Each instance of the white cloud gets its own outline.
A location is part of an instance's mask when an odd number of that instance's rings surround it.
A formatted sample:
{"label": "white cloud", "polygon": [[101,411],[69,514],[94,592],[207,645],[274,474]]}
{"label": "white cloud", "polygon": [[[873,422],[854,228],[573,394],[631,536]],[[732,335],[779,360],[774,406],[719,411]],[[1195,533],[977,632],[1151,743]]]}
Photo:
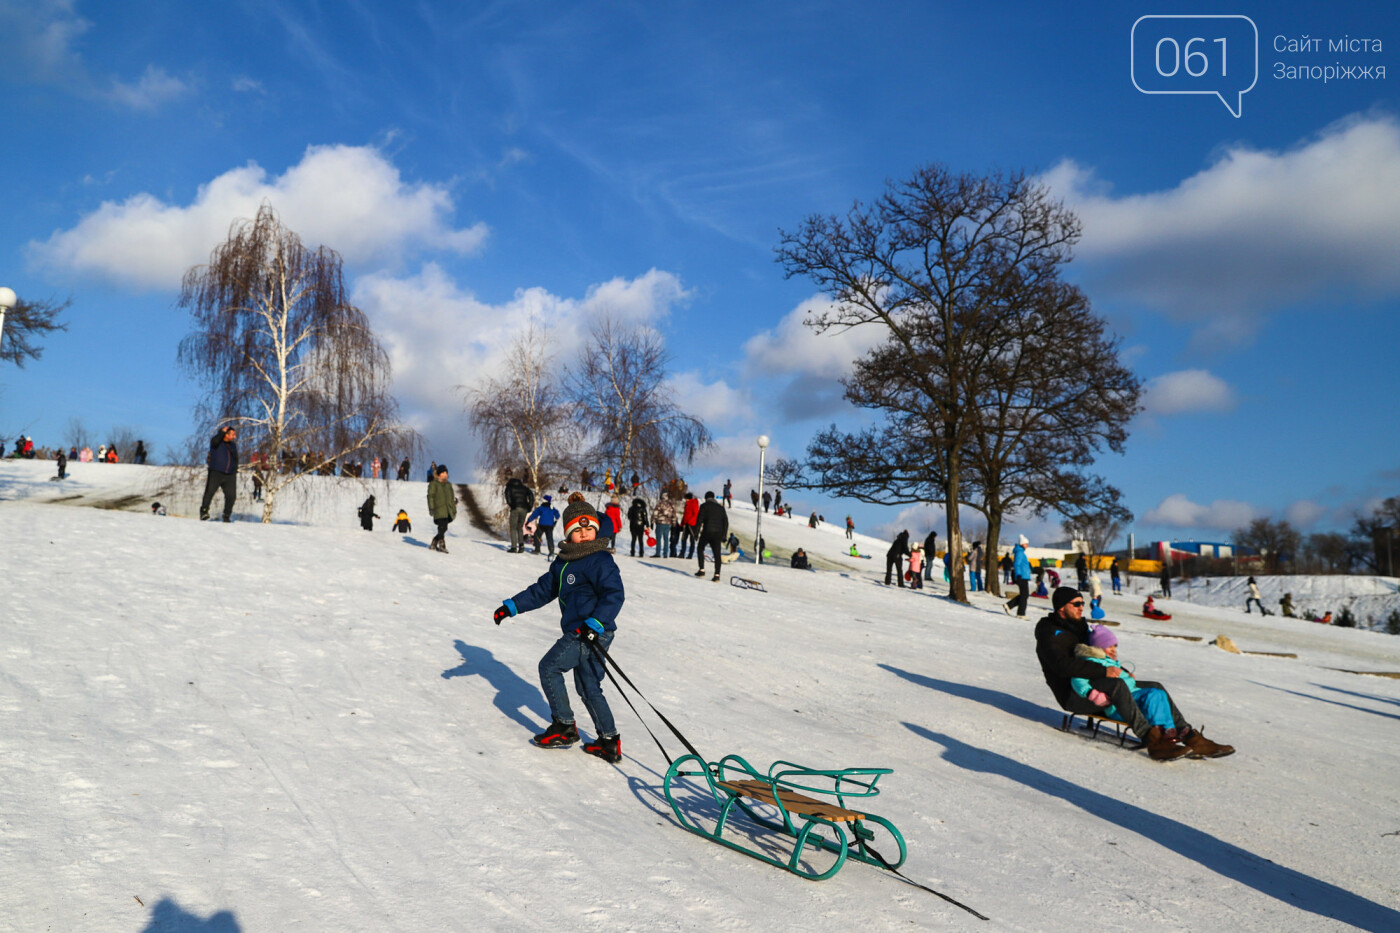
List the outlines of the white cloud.
{"label": "white cloud", "polygon": [[1169,190],[1115,197],[1091,170],[1070,161],[1060,163],[1042,178],[1083,220],[1084,235],[1076,254],[1089,271],[1091,293],[1159,309],[1174,319],[1211,325],[1205,339],[1240,341],[1253,333],[1260,313],[1326,296],[1355,302],[1400,296],[1400,263],[1395,262],[1395,244],[1400,241],[1400,124],[1392,117],[1356,117],[1337,123],[1288,151],[1256,150],[1241,144],[1227,148],[1210,166]]}
{"label": "white cloud", "polygon": [[151,110],[190,91],[188,83],[170,75],[158,66],[148,65],[140,78],[134,83],[115,78],[99,79],[91,74],[78,47],[82,37],[92,29],[93,22],[77,14],[73,0],[0,0],[0,59],[7,70],[15,71],[34,83],[55,86],[81,97],[105,100],[133,109]]}
{"label": "white cloud", "polygon": [[1284,518],[1296,528],[1306,530],[1328,514],[1328,509],[1320,504],[1310,500],[1300,500],[1288,506],[1284,512]]}
{"label": "white cloud", "polygon": [[189,92],[190,88],[187,83],[166,73],[163,69],[150,64],[136,84],[113,80],[107,95],[113,100],[135,110],[152,110]]}
{"label": "white cloud", "polygon": [[1182,494],[1174,494],[1165,499],[1143,517],[1145,523],[1180,528],[1206,528],[1216,530],[1231,531],[1246,525],[1259,514],[1254,508],[1246,503],[1228,500],[1216,500],[1208,505],[1198,505]]}
{"label": "white cloud", "polygon": [[776,397],[778,413],[783,419],[800,420],[832,414],[847,407],[839,380],[851,374],[854,362],[884,339],[888,332],[874,324],[842,330],[832,329],[820,334],[803,323],[809,316],[830,307],[830,299],[820,295],[805,300],[784,316],[775,328],[758,333],[745,342],[742,369],[746,378],[755,380],[776,377],[791,377]]}
{"label": "white cloud", "polygon": [[737,422],[744,422],[753,418],[753,412],[744,393],[721,380],[705,383],[697,372],[681,372],[669,379],[677,404],[685,412],[701,419],[712,431]]}
{"label": "white cloud", "polygon": [[[391,357],[395,393],[421,430],[438,439],[440,456],[461,460],[474,454],[475,447],[467,429],[460,386],[476,383],[483,377],[499,375],[505,352],[529,321],[536,320],[550,333],[557,368],[568,365],[600,314],[610,313],[637,324],[650,325],[662,320],[687,294],[675,274],[654,269],[634,279],[617,278],[590,288],[582,299],[563,298],[540,288],[519,289],[508,302],[493,304],[479,300],[434,263],[428,263],[415,275],[400,278],[379,272],[357,280],[351,299],[366,311]],[[677,388],[695,387],[707,392],[727,392],[722,383],[702,388],[698,378],[686,377]]]}
{"label": "white cloud", "polygon": [[1205,370],[1193,369],[1164,374],[1148,381],[1142,398],[1143,412],[1151,417],[1196,412],[1230,412],[1239,404],[1233,389],[1224,380]]}
{"label": "white cloud", "polygon": [[396,257],[411,247],[469,253],[479,248],[488,231],[482,222],[460,230],[449,225],[454,202],[444,185],[405,183],[394,164],[373,147],[309,146],[300,162],[273,179],[255,163],[230,170],[200,188],[189,206],[170,205],[145,192],[121,202],[105,202],[71,229],[56,232],[44,243],[30,243],[31,256],[40,263],[146,288],[175,289],[188,268],[208,261],[210,251],[225,239],[232,221],[254,217],[262,201],[268,201],[308,246],[326,245],[340,252],[349,263]]}

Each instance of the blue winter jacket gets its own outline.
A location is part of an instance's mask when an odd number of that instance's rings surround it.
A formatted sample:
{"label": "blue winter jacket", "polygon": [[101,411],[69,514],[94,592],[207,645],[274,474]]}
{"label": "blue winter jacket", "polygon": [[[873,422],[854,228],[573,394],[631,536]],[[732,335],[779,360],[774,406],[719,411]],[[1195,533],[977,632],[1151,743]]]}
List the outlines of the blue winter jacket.
{"label": "blue winter jacket", "polygon": [[560,514],[558,510],[547,504],[542,504],[535,509],[529,516],[527,521],[536,521],[540,527],[552,527],[557,523]]}
{"label": "blue winter jacket", "polygon": [[617,618],[625,598],[620,572],[611,554],[599,551],[576,560],[566,561],[562,556],[555,559],[545,573],[532,585],[504,602],[512,615],[537,609],[558,598],[561,611],[561,629],[564,634],[573,634],[591,618],[600,623],[606,631],[615,631]]}
{"label": "blue winter jacket", "polygon": [[1030,580],[1033,575],[1027,555],[1023,546],[1018,543],[1013,550],[1013,577],[1017,580]]}

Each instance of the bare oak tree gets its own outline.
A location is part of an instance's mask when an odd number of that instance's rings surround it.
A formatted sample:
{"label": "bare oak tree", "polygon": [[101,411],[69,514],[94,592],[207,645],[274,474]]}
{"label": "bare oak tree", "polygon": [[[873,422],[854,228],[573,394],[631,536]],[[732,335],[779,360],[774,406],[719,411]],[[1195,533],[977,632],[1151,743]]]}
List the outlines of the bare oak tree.
{"label": "bare oak tree", "polygon": [[896,457],[891,467],[904,472],[877,478],[867,489],[891,503],[919,488],[931,490],[945,506],[953,599],[967,601],[960,560],[963,550],[958,506],[968,498],[964,451],[973,430],[979,394],[994,361],[992,350],[982,338],[1014,293],[1055,281],[1081,229],[1074,216],[1024,175],[955,175],[939,165],[918,169],[909,180],[888,184],[885,194],[873,205],[855,204],[844,217],[816,215],[806,219],[795,232],[784,232],[776,253],[788,276],[807,276],[834,300],[828,309],[811,313],[806,323],[818,331],[870,325],[886,329],[887,339],[859,361],[846,383],[846,398],[856,405],[886,413],[886,426],[878,435],[819,436],[828,457],[841,448],[879,457],[871,441],[897,439],[908,431],[917,439]]}
{"label": "bare oak tree", "polygon": [[679,475],[678,464],[692,462],[696,454],[714,445],[709,431],[702,421],[680,409],[666,380],[669,357],[660,334],[646,327],[626,327],[609,317],[602,317],[594,327],[570,376],[570,390],[582,423],[593,439],[588,461],[614,468],[619,478],[636,472],[645,483],[664,484]]}
{"label": "bare oak tree", "polygon": [[212,251],[209,264],[191,268],[185,275],[178,305],[191,311],[195,328],[180,344],[179,361],[206,389],[197,413],[202,423],[235,423],[243,430],[244,447],[266,459],[263,523],[272,521],[277,493],[305,473],[317,473],[340,458],[361,454],[370,449],[417,450],[418,435],[399,420],[397,403],[389,393],[390,363],[361,310],[347,300],[340,255],[325,246],[312,250],[282,224],[273,208],[264,202],[255,219],[235,221],[225,242]]}
{"label": "bare oak tree", "polygon": [[537,491],[574,471],[583,432],[577,418],[575,405],[567,398],[561,379],[556,373],[548,332],[532,320],[507,351],[504,362],[505,374],[499,378],[484,378],[473,386],[462,387],[473,430],[483,441],[482,460],[493,471],[523,465],[527,484]]}
{"label": "bare oak tree", "polygon": [[0,335],[0,361],[9,361],[22,368],[27,360],[38,359],[44,350],[38,341],[56,331],[67,331],[67,325],[58,322],[58,316],[71,305],[71,300],[59,302],[53,299],[31,302],[19,298],[14,307],[4,314],[3,331]]}

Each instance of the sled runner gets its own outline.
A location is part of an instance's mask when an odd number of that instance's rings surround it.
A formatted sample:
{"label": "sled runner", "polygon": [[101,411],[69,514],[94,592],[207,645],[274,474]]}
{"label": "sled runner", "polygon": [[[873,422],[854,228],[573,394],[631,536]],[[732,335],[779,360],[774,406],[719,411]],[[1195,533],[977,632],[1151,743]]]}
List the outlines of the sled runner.
{"label": "sled runner", "polygon": [[[739,755],[730,755],[711,765],[692,753],[674,761],[664,779],[664,793],[680,825],[688,831],[811,880],[824,880],[835,875],[849,858],[896,871],[908,855],[905,842],[895,825],[880,817],[850,808],[849,802],[874,798],[879,777],[892,771],[884,768],[812,769],[781,760],[771,765],[766,774],[759,773]],[[704,785],[695,782],[702,802],[706,791],[719,808],[713,830],[705,830],[683,811],[673,794],[678,778],[704,778]],[[749,834],[728,825],[736,809],[756,825],[797,841],[790,858],[777,857],[770,846],[747,845]],[[881,828],[897,845],[897,857],[886,860],[869,847]],[[835,854],[831,864],[823,868],[823,853]]]}
{"label": "sled runner", "polygon": [[766,592],[766,588],[761,582],[731,575],[730,580],[731,585],[742,588],[757,590],[762,592]]}
{"label": "sled runner", "polygon": [[[1099,715],[1076,713],[1066,711],[1059,731],[1074,732],[1074,720],[1081,715],[1085,721],[1083,726],[1079,731],[1087,733],[1090,738],[1097,738],[1101,730],[1101,726],[1110,725],[1114,728],[1114,736],[1118,738],[1120,747],[1126,747],[1126,742],[1129,737],[1130,726],[1123,721]],[[1133,749],[1142,747],[1139,742]]]}

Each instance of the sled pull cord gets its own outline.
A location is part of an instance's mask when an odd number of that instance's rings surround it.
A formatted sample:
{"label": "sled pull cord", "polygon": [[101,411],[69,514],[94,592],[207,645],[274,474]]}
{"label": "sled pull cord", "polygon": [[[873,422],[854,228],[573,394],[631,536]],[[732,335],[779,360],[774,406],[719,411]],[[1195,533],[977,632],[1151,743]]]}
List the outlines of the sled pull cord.
{"label": "sled pull cord", "polygon": [[990,919],[972,908],[947,895],[942,893],[912,879],[893,866],[877,851],[857,835],[856,840],[858,845],[876,859],[882,866],[908,883],[927,892],[935,895],[949,903],[962,909],[985,922]]}
{"label": "sled pull cord", "polygon": [[609,668],[609,664],[618,674],[654,712],[691,754],[704,761],[705,759],[676,727],[646,698],[607,651],[596,642],[589,642],[605,663],[604,670],[607,675],[657,745],[669,766],[674,762],[656,736],[640,715]]}

